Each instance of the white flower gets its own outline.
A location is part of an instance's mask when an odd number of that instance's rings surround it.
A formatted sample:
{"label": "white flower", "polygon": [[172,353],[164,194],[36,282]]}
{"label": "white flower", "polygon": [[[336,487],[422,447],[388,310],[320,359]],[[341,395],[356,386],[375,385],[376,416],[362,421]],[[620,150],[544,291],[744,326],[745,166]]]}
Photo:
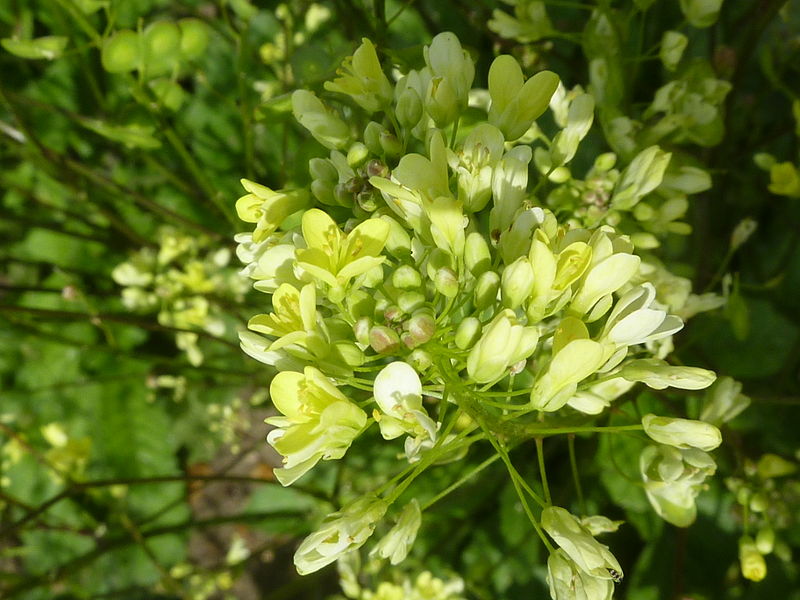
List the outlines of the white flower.
{"label": "white flower", "polygon": [[387,502],[372,495],[366,495],[341,511],[328,516],[319,530],[307,537],[295,553],[294,563],[300,576],[317,571],[333,562],[346,553],[362,546],[372,534],[378,520],[382,518],[388,506]]}
{"label": "white flower", "polygon": [[421,522],[421,513],[419,505],[416,499],[412,499],[403,509],[395,525],[379,542],[370,553],[370,556],[378,555],[384,558],[389,558],[392,565],[397,565],[405,559],[417,535]]}

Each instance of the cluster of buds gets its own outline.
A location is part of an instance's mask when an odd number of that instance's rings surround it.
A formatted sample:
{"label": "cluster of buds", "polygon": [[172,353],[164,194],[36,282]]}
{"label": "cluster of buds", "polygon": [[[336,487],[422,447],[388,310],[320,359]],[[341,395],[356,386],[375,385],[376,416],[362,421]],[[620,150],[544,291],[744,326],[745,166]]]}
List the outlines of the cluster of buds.
{"label": "cluster of buds", "polygon": [[350,573],[342,574],[342,587],[346,597],[355,600],[463,600],[464,581],[457,577],[446,580],[435,577],[430,571],[423,571],[413,579],[407,576],[402,577],[397,583],[390,581],[382,581],[373,589],[363,587],[356,582]]}
{"label": "cluster of buds", "polygon": [[[285,460],[275,476],[287,486],[323,460],[339,459],[373,423],[387,442],[404,436],[403,458],[417,465],[407,478],[359,499],[332,517],[300,546],[294,562],[303,574],[316,570],[363,546],[392,504],[426,467],[463,457],[472,443],[485,438],[522,442],[546,431],[550,423],[583,423],[604,411],[638,382],[659,390],[669,387],[696,390],[710,386],[716,375],[704,369],[669,365],[670,337],[684,326],[650,280],[632,238],[602,220],[563,219],[527,186],[537,119],[551,104],[559,84],[556,74],[544,71],[526,79],[515,58],[500,55],[490,67],[485,119],[465,119],[474,73],[472,60],[452,33],[442,33],[424,50],[425,68],[401,74],[393,84],[384,73],[373,44],[366,39],[325,88],[360,108],[343,113],[310,91],[300,90],[292,95],[293,115],[331,153],[310,163],[311,189],[273,190],[245,179],[246,194],[236,203],[240,217],[256,227],[236,237],[245,274],[271,299],[271,312],[253,316],[240,341],[246,354],[280,371],[271,385],[272,402],[281,415],[268,420],[277,427],[267,438]],[[546,501],[541,517],[542,529],[559,545],[550,558],[550,586],[554,598],[610,597],[623,571],[608,549],[594,539],[597,516],[588,524]],[[641,426],[680,468],[664,473],[648,459],[647,474],[657,473],[662,488],[681,488],[683,507],[693,504],[700,480],[714,470],[699,459],[721,441],[714,424],[648,415]],[[669,156],[654,146],[638,155],[609,188],[610,204],[629,211],[661,187]],[[566,125],[547,149],[548,172],[569,162],[592,123],[594,100],[586,93],[569,100]],[[421,524],[421,507],[413,500],[400,512],[395,525],[372,553],[396,564],[406,556]],[[664,492],[652,491],[655,509],[669,520],[673,513],[662,509]],[[579,580],[586,592],[565,595]]]}
{"label": "cluster of buds", "polygon": [[248,288],[247,280],[229,266],[231,252],[227,249],[210,250],[211,242],[208,238],[180,233],[171,228],[165,227],[158,232],[158,248],[143,247],[128,260],[116,266],[112,272],[112,279],[122,287],[122,302],[128,310],[145,313],[156,312],[161,325],[181,330],[176,335],[176,345],[186,352],[189,362],[195,366],[203,363],[204,357],[199,345],[199,335],[190,330],[201,330],[218,337],[226,332],[224,312],[214,299],[241,302]]}
{"label": "cluster of buds", "polygon": [[743,533],[739,541],[739,559],[741,571],[744,578],[754,581],[761,581],[768,574],[765,556],[773,554],[789,565],[793,560],[791,550],[783,533],[797,523],[796,505],[800,497],[800,481],[794,476],[799,468],[796,460],[790,460],[776,454],[768,453],[760,456],[757,461],[746,459],[743,476],[727,478],[725,483],[736,499],[738,511],[741,517]]}

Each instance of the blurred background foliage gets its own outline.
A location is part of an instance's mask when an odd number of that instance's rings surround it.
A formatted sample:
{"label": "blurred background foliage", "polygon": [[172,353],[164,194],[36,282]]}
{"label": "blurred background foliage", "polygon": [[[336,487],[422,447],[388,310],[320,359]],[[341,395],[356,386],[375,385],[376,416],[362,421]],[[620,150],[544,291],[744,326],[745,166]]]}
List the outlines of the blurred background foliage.
{"label": "blurred background foliage", "polygon": [[[353,452],[337,464],[323,465],[297,489],[285,490],[271,479],[276,456],[264,445],[270,372],[239,352],[236,332],[255,312],[265,312],[263,298],[238,279],[233,235],[244,228],[232,210],[242,176],[275,188],[308,185],[307,160],[322,153],[290,115],[289,91],[321,87],[364,35],[375,40],[387,64],[419,66],[422,46],[440,31],[454,31],[477,60],[477,81],[484,81],[493,56],[514,54],[529,74],[545,67],[558,73],[566,86],[587,85],[598,98],[598,121],[582,147],[589,158],[611,149],[626,155],[611,121],[623,116],[685,162],[710,172],[714,187],[693,197],[688,213],[691,235],[672,235],[655,253],[673,272],[692,279],[695,291],[725,294],[724,308],[697,316],[677,339],[675,357],[737,379],[753,404],[725,429],[717,476],[699,500],[699,521],[688,531],[665,525],[652,514],[636,481],[638,448],[627,448],[627,438],[575,440],[590,507],[628,523],[615,540],[615,551],[629,574],[617,594],[630,599],[800,598],[800,578],[791,553],[800,551],[800,483],[791,472],[765,473],[764,455],[799,460],[800,374],[800,179],[797,174],[800,122],[800,1],[792,0],[727,1],[706,26],[702,2],[661,0],[415,2],[342,0],[280,3],[243,0],[9,0],[0,4],[0,438],[0,598],[324,598],[338,589],[335,571],[300,579],[290,565],[296,542],[349,491],[369,488],[393,457]],[[542,547],[518,524],[524,517],[503,472],[488,469],[480,482],[467,485],[434,508],[408,568],[462,576],[469,598],[546,598]],[[737,539],[751,518],[772,524],[779,536],[763,582],[747,583],[738,572]],[[566,446],[552,445],[551,486],[566,504],[572,494]],[[635,400],[640,411],[655,402],[682,403],[690,415],[700,411],[697,396],[648,392]],[[599,91],[590,65],[599,56],[607,60],[613,86]],[[663,56],[665,30],[686,36],[684,56]],[[715,100],[696,87],[705,75],[730,84]],[[708,128],[672,115],[696,110],[713,111]],[[652,102],[657,90],[675,81],[666,110]],[[598,15],[608,17],[613,33],[596,28]],[[442,482],[454,476],[442,466]]]}

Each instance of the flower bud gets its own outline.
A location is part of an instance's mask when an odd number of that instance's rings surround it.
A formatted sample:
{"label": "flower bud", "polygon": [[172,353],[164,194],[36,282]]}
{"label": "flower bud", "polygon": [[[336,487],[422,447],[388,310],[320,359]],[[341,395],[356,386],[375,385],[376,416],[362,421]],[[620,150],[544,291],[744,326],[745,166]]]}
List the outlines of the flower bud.
{"label": "flower bud", "polygon": [[464,256],[465,262],[467,267],[476,278],[480,276],[490,268],[491,264],[491,256],[488,244],[484,236],[477,232],[471,232],[466,238]]}
{"label": "flower bud", "polygon": [[495,271],[487,271],[479,276],[475,286],[474,295],[474,303],[477,308],[482,310],[494,304],[497,299],[497,294],[500,287],[500,277]]}
{"label": "flower bud", "polygon": [[329,159],[319,158],[312,158],[309,162],[309,172],[313,179],[316,179],[334,183],[338,181],[339,174],[334,164]]}
{"label": "flower bud", "polygon": [[391,102],[393,94],[393,87],[382,70],[375,48],[369,39],[364,38],[352,56],[345,58],[337,72],[338,77],[323,84],[326,90],[343,94],[350,96],[352,100],[368,113],[373,113],[387,107]]}
{"label": "flower bud", "polygon": [[775,534],[773,529],[768,526],[764,526],[758,531],[755,542],[756,547],[761,554],[765,555],[769,554],[773,551],[775,543]]}
{"label": "flower bud", "polygon": [[417,348],[410,353],[406,359],[409,364],[413,367],[416,372],[421,373],[427,370],[432,364],[432,359],[429,353],[422,349]]}
{"label": "flower bud", "polygon": [[363,190],[355,195],[356,202],[360,208],[366,212],[374,212],[378,207],[377,198],[373,190]]}
{"label": "flower bud", "polygon": [[651,414],[643,416],[642,423],[645,433],[652,439],[660,443],[683,449],[693,447],[706,451],[710,451],[718,447],[722,440],[721,434],[718,428],[708,423],[688,419],[661,417]]}
{"label": "flower bud", "polygon": [[510,366],[529,357],[535,349],[539,337],[537,327],[526,327],[518,323],[516,316],[512,310],[504,309],[483,329],[481,337],[472,348],[467,360],[467,371],[472,380],[479,383],[487,383],[498,380],[506,373]]}
{"label": "flower bud", "polygon": [[379,134],[379,143],[381,148],[386,155],[392,158],[397,158],[403,154],[403,146],[401,141],[393,134],[385,130]]}
{"label": "flower bud", "polygon": [[419,288],[422,283],[421,273],[409,265],[402,265],[393,272],[391,280],[393,286],[399,289],[406,289]]}
{"label": "flower bud", "polygon": [[366,168],[366,177],[381,177],[385,178],[389,176],[389,169],[387,165],[386,165],[378,159],[372,159],[367,163]]}
{"label": "flower bud", "polygon": [[662,37],[660,46],[659,55],[660,60],[667,70],[674,71],[677,67],[688,44],[688,37],[677,31],[665,31]]}
{"label": "flower bud", "polygon": [[427,113],[434,121],[437,127],[443,128],[455,120],[459,113],[458,99],[451,83],[446,79],[442,77],[433,77],[428,85],[425,98],[425,108]]}
{"label": "flower bud", "polygon": [[102,49],[101,58],[102,65],[105,70],[111,73],[121,73],[128,72],[140,67],[142,57],[141,54],[139,38],[138,34],[130,30],[124,29],[116,32],[108,39],[105,42]]}
{"label": "flower bud", "polygon": [[399,350],[401,342],[400,338],[396,332],[388,327],[379,325],[371,328],[369,332],[369,345],[377,352],[383,354],[391,354]]}
{"label": "flower bud", "polygon": [[348,190],[346,183],[342,182],[343,183],[338,183],[333,187],[332,194],[334,201],[341,206],[352,206],[353,196],[352,192]]}
{"label": "flower bud", "polygon": [[200,58],[205,52],[209,42],[210,37],[209,28],[204,22],[199,19],[193,18],[183,18],[178,23],[181,32],[180,47],[181,57],[186,60],[192,60]]}
{"label": "flower bud", "polygon": [[767,570],[766,564],[762,555],[758,550],[754,541],[750,536],[742,536],[739,541],[739,557],[742,574],[746,579],[757,582],[762,580],[766,576]]}
{"label": "flower bud", "polygon": [[443,295],[449,298],[455,297],[458,293],[459,287],[458,279],[454,271],[449,268],[445,267],[436,271],[434,278],[434,284],[437,291]]}
{"label": "flower bud", "polygon": [[542,71],[525,81],[520,64],[510,55],[501,55],[494,60],[490,68],[488,86],[492,101],[489,113],[489,122],[500,129],[508,141],[515,140],[525,134],[535,120],[547,109],[550,99],[556,91],[559,81],[558,76],[549,71]]}
{"label": "flower bud", "polygon": [[346,299],[346,305],[350,313],[355,319],[359,319],[365,316],[370,316],[374,313],[376,304],[375,299],[372,295],[362,289],[360,290],[351,290]]}
{"label": "flower bud", "polygon": [[407,321],[407,328],[408,332],[414,341],[414,347],[429,341],[436,331],[436,325],[433,316],[429,313],[424,311],[420,311]]}
{"label": "flower bud", "polygon": [[404,311],[400,307],[396,305],[388,305],[383,311],[385,320],[391,322],[397,321],[401,320],[404,315]]}
{"label": "flower bud", "polygon": [[369,155],[369,151],[366,145],[360,142],[356,142],[349,148],[347,155],[347,162],[350,167],[355,168],[363,164]]}
{"label": "flower bud", "polygon": [[663,389],[670,387],[693,390],[706,388],[717,378],[713,372],[702,368],[670,366],[666,362],[659,359],[637,359],[626,364],[618,374],[629,381],[642,382],[654,389]]}
{"label": "flower bud", "polygon": [[751,218],[745,218],[737,224],[731,236],[730,246],[732,251],[736,250],[749,239],[756,230],[758,226],[758,222]]}
{"label": "flower bud", "polygon": [[509,308],[514,309],[524,304],[530,295],[533,289],[534,279],[534,274],[533,269],[527,257],[520,257],[504,269],[501,279],[501,288],[503,305]]}
{"label": "flower bud", "polygon": [[377,155],[383,154],[383,149],[380,143],[380,135],[387,130],[382,125],[374,121],[370,121],[365,128],[363,136],[364,142],[367,147],[372,154]]}
{"label": "flower bud", "polygon": [[680,7],[687,20],[693,27],[700,28],[705,28],[714,24],[717,20],[723,0],[680,0]]}
{"label": "flower bud", "polygon": [[338,359],[345,363],[348,367],[357,367],[362,365],[365,359],[363,351],[353,343],[345,340],[341,340],[333,343],[333,349]]}
{"label": "flower bud", "polygon": [[422,293],[414,291],[408,291],[400,294],[397,299],[398,306],[406,313],[410,314],[424,305],[425,301],[425,297]]}
{"label": "flower bud", "polygon": [[763,512],[769,507],[769,502],[765,494],[761,492],[755,492],[751,497],[749,503],[749,507],[751,511],[759,513]]}
{"label": "flower bud", "polygon": [[366,346],[370,344],[370,330],[372,326],[371,320],[365,316],[356,321],[353,327],[355,337],[358,342]]}
{"label": "flower bud", "polygon": [[406,87],[397,100],[395,113],[400,124],[410,130],[417,125],[422,117],[422,109],[423,111],[422,101],[417,91],[410,87]]}
{"label": "flower bud", "polygon": [[389,224],[389,234],[385,245],[385,249],[394,256],[399,257],[408,257],[411,253],[411,239],[407,231],[393,218],[387,215],[381,215],[379,218]]}
{"label": "flower bud", "polygon": [[167,21],[156,21],[147,26],[143,33],[144,65],[148,76],[156,76],[170,73],[176,66],[180,57],[181,32],[177,24]]}
{"label": "flower bud", "polygon": [[370,556],[378,555],[384,558],[389,558],[392,565],[397,565],[405,559],[417,535],[421,522],[421,512],[417,499],[412,499],[403,509],[395,525],[378,543],[370,553]]}
{"label": "flower bud", "polygon": [[474,317],[468,317],[462,320],[457,329],[455,336],[455,343],[458,348],[462,350],[466,350],[470,348],[476,343],[480,336],[482,328],[479,320]]}
{"label": "flower bud", "polygon": [[324,146],[330,149],[342,148],[347,144],[350,138],[350,131],[348,125],[334,113],[328,109],[314,93],[307,90],[297,90],[291,95],[292,110],[296,120],[311,133],[314,138]]}
{"label": "flower bud", "polygon": [[768,453],[761,456],[757,464],[757,474],[763,479],[769,479],[793,474],[797,469],[797,465],[775,454]]}
{"label": "flower bud", "polygon": [[531,406],[539,410],[551,412],[562,408],[575,393],[579,382],[596,372],[605,361],[604,345],[589,339],[575,339],[564,346],[552,359],[545,373],[541,375],[532,389],[530,399]]}

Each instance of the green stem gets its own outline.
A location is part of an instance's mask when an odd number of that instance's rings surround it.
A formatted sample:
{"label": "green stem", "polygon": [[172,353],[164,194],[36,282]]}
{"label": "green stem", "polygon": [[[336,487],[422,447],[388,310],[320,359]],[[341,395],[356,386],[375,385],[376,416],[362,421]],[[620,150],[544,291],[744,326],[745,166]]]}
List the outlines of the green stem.
{"label": "green stem", "polygon": [[424,511],[443,498],[460,487],[470,479],[501,458],[499,454],[494,454],[457,480],[421,506],[421,510]]}
{"label": "green stem", "polygon": [[459,127],[460,119],[460,114],[456,119],[454,123],[453,128],[451,133],[450,146],[451,149],[455,147],[456,140]]}
{"label": "green stem", "polygon": [[543,450],[543,438],[536,436],[535,441],[537,452],[537,457],[541,480],[543,488],[545,500],[548,505],[552,505],[552,501],[547,478]]}
{"label": "green stem", "polygon": [[582,514],[586,515],[586,506],[578,471],[574,445],[575,435],[570,433],[568,436],[568,445],[570,464],[572,474],[579,506]]}

